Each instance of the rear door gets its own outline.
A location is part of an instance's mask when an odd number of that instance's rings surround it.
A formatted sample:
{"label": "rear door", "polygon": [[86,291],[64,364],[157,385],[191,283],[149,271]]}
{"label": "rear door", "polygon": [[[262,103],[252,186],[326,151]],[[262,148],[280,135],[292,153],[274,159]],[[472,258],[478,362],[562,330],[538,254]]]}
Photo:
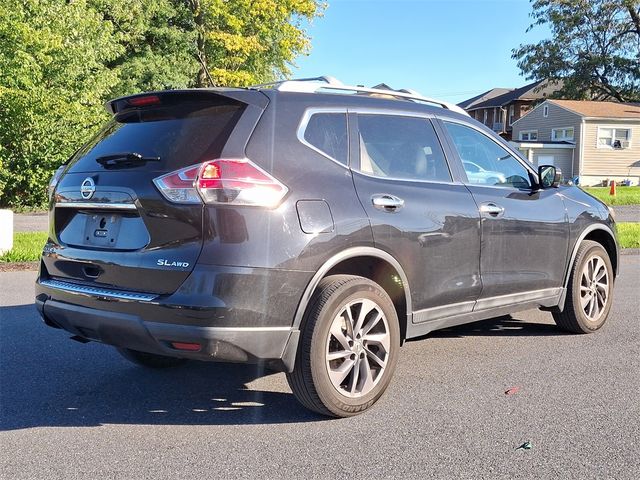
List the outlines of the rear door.
{"label": "rear door", "polygon": [[[45,250],[43,259],[45,274],[64,280],[153,293],[171,293],[181,285],[194,267],[203,244],[203,205],[194,190],[174,188],[164,183],[165,195],[161,194],[157,181],[170,172],[181,171],[179,179],[189,183],[197,171],[187,167],[218,157],[247,109],[247,104],[218,93],[210,92],[170,92],[134,97],[113,102],[114,118],[90,141],[76,153],[67,166],[56,188],[51,205],[51,239]],[[177,204],[171,198],[187,202]]]}
{"label": "rear door", "polygon": [[478,210],[471,195],[463,184],[453,179],[433,125],[427,117],[365,112],[351,115],[352,153],[353,177],[358,196],[370,219],[376,247],[386,251],[395,257],[403,267],[410,283],[415,322],[429,321],[449,315],[470,312],[481,290],[479,270],[480,238]]}
{"label": "rear door", "polygon": [[[562,284],[568,253],[569,226],[563,200],[557,189],[532,190],[530,175],[532,171],[519,159],[487,134],[472,126],[459,122],[443,121],[444,126],[467,174],[466,183],[478,206],[482,220],[481,270],[483,289],[476,310],[553,296]],[[480,167],[481,175],[474,169],[470,169],[469,164]]]}

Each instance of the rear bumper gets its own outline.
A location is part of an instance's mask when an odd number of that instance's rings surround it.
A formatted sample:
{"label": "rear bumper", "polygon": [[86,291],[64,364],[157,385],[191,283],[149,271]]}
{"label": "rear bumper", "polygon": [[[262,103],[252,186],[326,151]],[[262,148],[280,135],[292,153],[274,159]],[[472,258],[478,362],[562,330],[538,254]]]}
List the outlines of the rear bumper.
{"label": "rear bumper", "polygon": [[[256,317],[245,323],[229,326],[229,316],[237,320],[237,308],[211,296],[209,306],[195,305],[181,293],[177,304],[175,296],[148,298],[134,292],[111,291],[98,288],[74,288],[74,284],[40,278],[36,283],[36,306],[47,325],[65,330],[80,337],[119,347],[157,354],[198,360],[249,363],[264,363],[270,369],[290,372],[293,368],[299,335],[299,331],[291,327],[292,317],[281,319],[289,325],[279,325],[268,322],[257,324]],[[172,342],[195,343],[201,345],[198,351],[179,350],[172,347]]]}

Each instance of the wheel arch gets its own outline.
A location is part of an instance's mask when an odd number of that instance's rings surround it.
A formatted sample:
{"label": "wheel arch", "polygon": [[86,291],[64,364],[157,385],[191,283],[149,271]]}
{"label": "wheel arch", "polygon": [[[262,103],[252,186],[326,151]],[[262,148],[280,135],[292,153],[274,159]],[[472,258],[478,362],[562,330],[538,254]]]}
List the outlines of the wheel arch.
{"label": "wheel arch", "polygon": [[609,255],[614,271],[614,276],[617,276],[618,272],[619,258],[619,254],[616,240],[612,231],[608,229],[597,228],[587,233],[585,237],[581,240],[590,240],[601,244]]}
{"label": "wheel arch", "polygon": [[397,311],[402,341],[406,338],[406,330],[412,311],[411,295],[407,277],[400,263],[390,254],[382,250],[372,247],[352,247],[335,255],[325,262],[317,271],[305,289],[296,311],[293,324],[293,329],[299,329],[310,300],[320,281],[328,275],[339,274],[346,274],[362,276],[379,284],[389,295]]}
{"label": "wheel arch", "polygon": [[568,263],[566,267],[563,282],[564,290],[561,296],[558,308],[563,311],[569,282],[571,269],[575,260],[578,250],[582,242],[586,240],[594,241],[602,245],[609,255],[614,271],[614,277],[618,275],[619,255],[618,246],[614,232],[606,225],[601,224],[593,224],[584,229],[573,246],[571,255]]}

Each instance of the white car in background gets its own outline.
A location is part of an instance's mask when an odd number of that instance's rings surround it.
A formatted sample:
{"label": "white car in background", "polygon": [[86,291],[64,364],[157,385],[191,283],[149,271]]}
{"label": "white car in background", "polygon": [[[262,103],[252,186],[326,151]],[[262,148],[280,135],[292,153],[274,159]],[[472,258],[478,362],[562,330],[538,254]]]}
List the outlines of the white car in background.
{"label": "white car in background", "polygon": [[500,183],[506,183],[506,177],[500,172],[486,170],[477,164],[468,160],[464,160],[462,162],[468,178],[470,182],[474,183],[494,185]]}

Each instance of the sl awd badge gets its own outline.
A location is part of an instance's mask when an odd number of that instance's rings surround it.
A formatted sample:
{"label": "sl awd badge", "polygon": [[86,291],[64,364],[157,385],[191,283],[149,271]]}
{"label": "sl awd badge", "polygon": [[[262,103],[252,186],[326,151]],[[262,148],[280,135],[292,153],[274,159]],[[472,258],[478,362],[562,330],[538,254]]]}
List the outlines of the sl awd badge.
{"label": "sl awd badge", "polygon": [[87,200],[91,198],[95,192],[96,189],[94,180],[90,177],[87,177],[82,183],[80,187],[80,192],[83,199]]}
{"label": "sl awd badge", "polygon": [[157,260],[157,264],[158,266],[171,267],[178,267],[185,268],[189,267],[190,264],[188,262],[176,261],[172,261],[164,259],[159,259]]}

